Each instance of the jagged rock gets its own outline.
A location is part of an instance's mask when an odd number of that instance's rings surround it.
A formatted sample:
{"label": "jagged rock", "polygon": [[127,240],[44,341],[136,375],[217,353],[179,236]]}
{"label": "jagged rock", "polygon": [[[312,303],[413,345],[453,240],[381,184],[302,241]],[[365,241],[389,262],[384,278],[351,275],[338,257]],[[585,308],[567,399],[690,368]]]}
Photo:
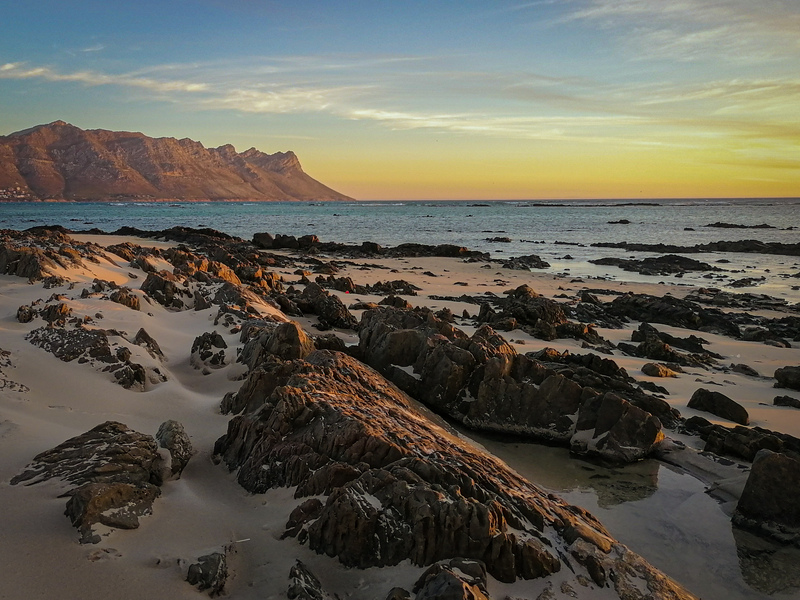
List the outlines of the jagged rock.
{"label": "jagged rock", "polygon": [[574,434],[570,440],[570,450],[581,455],[599,458],[616,463],[637,461],[648,455],[658,443],[664,439],[660,420],[611,392],[601,396],[596,396],[585,401],[580,408]]}
{"label": "jagged rock", "polygon": [[752,427],[736,426],[732,428],[714,424],[698,415],[686,420],[684,427],[687,432],[699,434],[702,439],[706,441],[704,451],[720,455],[730,456],[748,461],[753,461],[757,453],[762,450],[767,450],[783,453],[800,460],[800,439],[790,435],[758,427]]}
{"label": "jagged rock", "polygon": [[168,420],[160,425],[156,434],[156,439],[159,443],[160,447],[168,450],[171,458],[170,470],[170,475],[179,477],[191,458],[194,452],[190,439],[186,433],[182,424],[173,420]]}
{"label": "jagged rock", "polygon": [[746,483],[733,517],[734,524],[783,543],[789,543],[800,547],[800,504],[797,499],[800,495],[800,460],[779,453],[763,450],[756,456]]}
{"label": "jagged rock", "polygon": [[62,302],[55,304],[49,304],[40,311],[40,315],[47,323],[59,323],[63,325],[67,318],[72,315],[72,309],[66,304]]}
{"label": "jagged rock", "polygon": [[113,360],[107,335],[104,330],[93,330],[81,328],[69,329],[42,327],[31,331],[26,338],[33,344],[51,353],[64,362],[69,362],[80,357],[89,358],[110,362]]}
{"label": "jagged rock", "polygon": [[397,587],[393,587],[386,596],[386,600],[412,600],[411,595],[408,591],[403,588]]}
{"label": "jagged rock", "polygon": [[50,271],[57,268],[57,263],[45,254],[41,248],[23,245],[24,240],[18,244],[7,242],[0,245],[0,274],[5,274],[28,278],[31,281],[41,280],[51,273]]}
{"label": "jagged rock", "polygon": [[388,306],[398,308],[412,308],[412,305],[408,301],[401,297],[393,295],[389,295],[378,302],[378,306]]}
{"label": "jagged rock", "polygon": [[687,405],[687,406],[694,409],[709,412],[715,415],[743,425],[749,425],[749,416],[745,408],[730,398],[719,392],[711,391],[704,388],[700,388],[694,392]]}
{"label": "jagged rock", "polygon": [[158,358],[161,362],[166,359],[158,343],[144,328],[140,328],[134,338],[132,343],[144,347],[148,351],[153,358]]}
{"label": "jagged rock", "polygon": [[357,321],[338,297],[330,294],[316,283],[308,283],[302,293],[294,300],[302,312],[316,313],[322,327],[335,327],[349,329],[356,329],[358,325]]}
{"label": "jagged rock", "polygon": [[667,275],[692,271],[707,271],[712,272],[721,271],[722,269],[694,259],[673,254],[657,257],[650,257],[640,260],[609,257],[588,261],[594,264],[616,266],[626,271],[636,272],[645,275]]}
{"label": "jagged rock", "polygon": [[123,287],[116,290],[109,295],[109,299],[112,301],[128,307],[134,310],[140,310],[140,301],[139,297],[131,293],[130,289]]}
{"label": "jagged rock", "polygon": [[200,556],[197,563],[193,563],[188,569],[186,581],[192,585],[195,585],[200,591],[209,590],[209,594],[213,597],[222,593],[228,578],[227,553],[227,547],[221,552],[216,552],[206,555]]}
{"label": "jagged rock", "polygon": [[657,363],[645,363],[641,369],[642,373],[648,376],[663,378],[674,378],[678,376],[677,372],[665,365]]}
{"label": "jagged rock", "polygon": [[286,360],[300,358],[304,358],[313,351],[315,347],[314,342],[302,329],[297,322],[291,321],[280,325],[273,331],[264,347],[265,352]]}
{"label": "jagged rock", "polygon": [[776,396],[773,401],[773,404],[777,406],[786,406],[800,409],[800,400],[789,396]]}
{"label": "jagged rock", "polygon": [[214,331],[212,332],[206,332],[195,338],[191,348],[190,362],[197,370],[204,367],[219,368],[226,364],[226,360],[225,349],[229,346],[218,332]]}
{"label": "jagged rock", "polygon": [[116,382],[126,389],[137,388],[143,391],[147,381],[147,370],[141,364],[128,362],[113,372]]}
{"label": "jagged rock", "polygon": [[328,593],[317,578],[302,561],[297,560],[295,565],[290,569],[289,576],[289,586],[287,592],[287,597],[291,600],[339,600],[338,595]]}
{"label": "jagged rock", "polygon": [[777,369],[774,374],[776,381],[775,387],[782,387],[796,390],[800,390],[800,366],[787,366],[782,368]]}
{"label": "jagged rock", "polygon": [[192,293],[188,289],[183,286],[183,282],[173,274],[163,270],[158,272],[149,272],[140,289],[157,302],[165,306],[180,309],[184,307],[184,302],[180,297],[191,297]]}
{"label": "jagged rock", "polygon": [[[661,438],[661,422],[647,411],[654,411],[672,425],[676,418],[668,403],[643,393],[632,385],[633,380],[612,361],[589,356],[585,364],[571,365],[560,374],[533,357],[518,355],[514,348],[488,326],[484,325],[471,338],[450,324],[439,320],[428,309],[406,310],[384,308],[364,313],[359,331],[359,352],[364,361],[383,373],[402,389],[435,410],[459,421],[470,428],[519,435],[535,440],[571,445],[574,452],[599,456],[608,461],[627,462],[640,459],[649,453]],[[619,402],[634,402],[638,410],[623,410],[629,422],[607,435],[608,439],[597,447],[587,432],[577,432],[575,426],[581,406],[592,397],[600,397],[602,389],[611,389],[627,396]],[[608,431],[601,428],[597,435],[605,435]],[[570,444],[571,438],[577,435],[575,443]],[[616,440],[618,433],[626,439]]]}
{"label": "jagged rock", "polygon": [[415,600],[489,600],[489,595],[487,589],[486,567],[482,562],[473,560],[456,559],[435,563],[425,571],[414,585]]}
{"label": "jagged rock", "polygon": [[17,320],[21,323],[26,323],[31,322],[36,315],[36,312],[31,305],[21,305],[17,311]]}
{"label": "jagged rock", "polygon": [[[636,585],[647,586],[654,598],[692,598],[686,592],[615,541],[589,514],[537,489],[492,456],[483,453],[424,418],[410,399],[373,371],[347,355],[318,350],[305,359],[281,363],[286,379],[263,391],[252,411],[231,419],[227,434],[216,443],[215,450],[231,469],[238,469],[237,480],[249,491],[257,494],[278,486],[297,486],[296,497],[327,495],[319,514],[306,528],[310,549],[338,558],[344,565],[362,568],[393,565],[405,560],[422,566],[457,557],[485,562],[488,573],[501,581],[546,576],[558,571],[589,577],[592,572],[613,573],[613,585],[621,599]],[[572,543],[562,537],[566,531],[578,532]],[[571,571],[561,568],[568,554]],[[572,551],[582,543],[583,552]]]}
{"label": "jagged rock", "polygon": [[710,343],[706,340],[694,335],[683,338],[673,336],[665,332],[658,330],[648,323],[642,322],[636,331],[632,332],[631,341],[638,342],[643,342],[652,336],[654,336],[671,346],[677,348],[693,353],[701,354],[707,351],[703,346]]}
{"label": "jagged rock", "polygon": [[661,298],[649,295],[628,293],[617,297],[607,306],[607,310],[613,315],[650,323],[659,323],[687,329],[713,332],[738,338],[740,334],[738,326],[732,322],[728,315],[717,309],[706,309],[695,303],[666,295]]}
{"label": "jagged rock", "polygon": [[91,526],[98,522],[111,527],[134,528],[138,526],[138,516],[150,513],[154,499],[161,493],[158,487],[162,482],[162,460],[155,440],[150,436],[133,431],[121,423],[109,421],[36,456],[23,472],[11,479],[12,486],[21,483],[31,485],[52,478],[59,478],[76,486],[67,493],[70,497],[66,513],[81,532],[81,542],[95,543],[99,541]]}

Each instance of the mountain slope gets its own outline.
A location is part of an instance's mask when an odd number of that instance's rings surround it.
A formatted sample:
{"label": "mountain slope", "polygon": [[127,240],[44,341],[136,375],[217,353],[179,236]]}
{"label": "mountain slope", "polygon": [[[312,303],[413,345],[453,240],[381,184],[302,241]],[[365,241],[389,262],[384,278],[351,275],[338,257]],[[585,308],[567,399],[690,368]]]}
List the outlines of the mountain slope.
{"label": "mountain slope", "polygon": [[54,122],[0,137],[0,191],[20,188],[17,194],[40,199],[94,200],[135,198],[140,199],[276,200],[347,200],[351,199],[320,183],[305,173],[293,152],[266,154],[252,148],[239,154],[231,144],[210,149],[190,139],[152,138],[140,133],[82,129],[61,121]]}

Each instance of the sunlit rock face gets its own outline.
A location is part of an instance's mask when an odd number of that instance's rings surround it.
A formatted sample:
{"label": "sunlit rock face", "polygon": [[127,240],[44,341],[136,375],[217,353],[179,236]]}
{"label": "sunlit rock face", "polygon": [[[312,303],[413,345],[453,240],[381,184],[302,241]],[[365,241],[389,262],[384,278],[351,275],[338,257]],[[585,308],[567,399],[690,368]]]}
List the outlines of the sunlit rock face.
{"label": "sunlit rock face", "polygon": [[258,386],[247,380],[239,392],[248,410],[230,421],[228,431],[214,448],[231,470],[238,470],[238,483],[255,494],[277,487],[297,486],[296,498],[308,498],[290,516],[286,532],[318,552],[334,556],[347,566],[364,568],[394,565],[405,560],[424,566],[453,557],[483,561],[489,574],[502,581],[553,576],[579,577],[594,587],[611,587],[622,598],[640,598],[644,589],[655,598],[689,598],[693,597],[610,537],[601,524],[588,513],[542,491],[495,458],[480,451],[431,420],[431,415],[378,373],[349,356],[338,352],[316,351],[302,360],[263,364],[252,371],[250,378],[269,379]]}

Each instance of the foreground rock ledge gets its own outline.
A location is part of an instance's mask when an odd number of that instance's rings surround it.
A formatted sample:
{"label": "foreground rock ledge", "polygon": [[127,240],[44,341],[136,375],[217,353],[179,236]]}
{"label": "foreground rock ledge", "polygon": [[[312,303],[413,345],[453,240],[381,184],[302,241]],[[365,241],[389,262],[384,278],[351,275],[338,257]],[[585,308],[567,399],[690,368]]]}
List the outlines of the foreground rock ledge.
{"label": "foreground rock ledge", "polygon": [[685,599],[695,597],[615,540],[592,515],[538,489],[495,458],[481,452],[457,436],[434,424],[415,402],[370,368],[342,353],[316,350],[304,360],[264,363],[251,372],[240,393],[248,389],[247,412],[230,420],[227,434],[218,440],[215,450],[232,470],[238,469],[238,482],[249,491],[259,494],[276,487],[297,486],[296,497],[327,496],[324,502],[309,499],[293,512],[287,533],[307,542],[314,551],[337,557],[346,566],[363,568],[395,565],[407,559],[420,566],[455,557],[483,560],[490,575],[503,582],[547,576],[560,571],[559,578],[580,577],[592,588],[609,587],[621,598]]}

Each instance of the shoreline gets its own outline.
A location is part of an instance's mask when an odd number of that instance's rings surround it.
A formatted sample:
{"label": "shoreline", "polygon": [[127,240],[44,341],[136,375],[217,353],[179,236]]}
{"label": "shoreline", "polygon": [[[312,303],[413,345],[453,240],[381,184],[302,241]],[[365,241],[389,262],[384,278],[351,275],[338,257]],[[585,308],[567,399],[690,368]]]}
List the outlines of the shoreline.
{"label": "shoreline", "polygon": [[[77,283],[72,291],[65,283],[48,289],[27,285],[22,278],[0,275],[3,328],[0,332],[0,348],[9,351],[10,366],[3,367],[4,377],[30,390],[5,393],[2,402],[2,448],[4,453],[0,489],[3,499],[12,502],[20,523],[44,516],[51,531],[39,530],[42,543],[50,535],[58,536],[49,560],[69,560],[81,577],[94,577],[96,572],[89,565],[102,564],[140,578],[142,562],[152,561],[148,544],[166,544],[157,531],[181,510],[179,499],[190,502],[192,515],[200,508],[190,497],[222,478],[233,486],[219,492],[220,508],[230,503],[257,508],[259,496],[248,496],[211,462],[211,445],[224,431],[229,417],[219,414],[217,407],[225,392],[238,390],[243,366],[234,362],[238,336],[212,324],[214,311],[171,311],[146,300],[140,289],[146,274],[118,256],[107,263],[94,264],[84,260],[83,265],[55,271]],[[7,483],[35,454],[110,417],[152,434],[166,411],[175,414],[187,428],[199,452],[186,475],[159,500],[137,532],[113,531],[101,547],[117,549],[122,557],[86,562],[88,549],[74,544],[75,533],[40,487],[10,487]],[[615,281],[574,281],[572,277],[505,269],[496,264],[453,257],[346,258],[297,254],[287,250],[261,251],[277,261],[269,268],[288,285],[303,286],[297,270],[312,272],[327,265],[335,266],[334,279],[351,278],[355,285],[369,286],[386,279],[401,279],[419,288],[416,295],[403,295],[411,304],[460,315],[466,310],[472,318],[455,317],[454,325],[470,336],[478,330],[475,303],[456,300],[466,292],[503,297],[506,292],[526,283],[546,299],[575,302],[586,289],[604,288],[613,294],[598,294],[606,299],[621,291],[684,298],[693,288]],[[800,410],[763,404],[776,394],[800,397],[797,392],[772,389],[772,373],[776,368],[800,362],[800,350],[796,342],[784,349],[702,331],[709,350],[724,357],[716,368],[691,367],[677,378],[662,380],[641,374],[641,368],[648,359],[614,353],[611,357],[637,381],[663,385],[672,393],[664,397],[685,417],[703,416],[713,423],[731,425],[728,421],[686,407],[690,395],[700,385],[709,385],[733,396],[750,412],[752,424],[800,437]],[[124,331],[129,339],[141,325],[158,341],[167,361],[155,360],[145,349],[130,346],[146,369],[160,368],[170,374],[167,382],[145,384],[144,393],[123,391],[107,374],[86,364],[64,363],[26,341],[23,335],[43,322],[38,318],[29,325],[17,321],[17,307],[39,297],[43,299],[58,292],[75,314],[104,314],[93,326]],[[190,350],[193,338],[215,328],[229,344],[225,354],[230,362],[224,368],[195,368]],[[588,352],[581,340],[558,338],[546,342],[520,329],[501,333],[521,355],[548,347],[578,355]],[[256,588],[265,589],[264,566],[257,566],[243,541],[239,553],[238,576],[231,581],[232,597],[249,598]],[[140,312],[104,299],[102,293],[79,298],[80,286],[90,286],[96,277],[130,287],[143,304]],[[177,565],[155,573],[151,569],[140,583],[139,592],[159,582],[176,597],[195,597],[194,589],[174,576]],[[157,242],[136,237],[72,235],[74,240],[109,245],[130,242],[162,251],[176,246],[179,242]],[[257,515],[254,520],[212,528],[218,541],[223,528],[233,526],[238,540],[265,526]],[[386,295],[327,290],[348,305],[381,301]],[[629,340],[639,323],[634,322],[621,329],[596,328],[603,338],[615,344]],[[304,561],[316,566],[317,576],[329,568],[330,561],[294,544]],[[179,556],[188,553],[180,539],[188,534],[173,525],[174,540],[166,546]],[[319,334],[316,316],[292,317],[309,333]],[[679,337],[699,332],[656,323],[658,330]],[[736,362],[755,367],[759,377],[734,372],[726,365]],[[199,550],[215,544],[208,537],[192,533],[190,546]],[[335,328],[331,331],[348,345],[358,344],[358,334]],[[704,443],[696,436],[667,433],[690,447]],[[283,491],[275,489],[264,497],[267,504],[282,497]],[[152,255],[154,266],[173,268],[162,256]],[[342,586],[347,576],[331,575],[327,583]],[[376,585],[383,577],[372,570],[363,574]],[[17,536],[31,535],[22,524],[13,528]],[[406,582],[418,568],[404,565]],[[781,313],[761,311],[761,315],[773,317]],[[270,527],[282,529],[279,517]],[[352,309],[358,319],[365,309]],[[29,572],[20,565],[19,578]],[[288,569],[280,571],[281,583]]]}

